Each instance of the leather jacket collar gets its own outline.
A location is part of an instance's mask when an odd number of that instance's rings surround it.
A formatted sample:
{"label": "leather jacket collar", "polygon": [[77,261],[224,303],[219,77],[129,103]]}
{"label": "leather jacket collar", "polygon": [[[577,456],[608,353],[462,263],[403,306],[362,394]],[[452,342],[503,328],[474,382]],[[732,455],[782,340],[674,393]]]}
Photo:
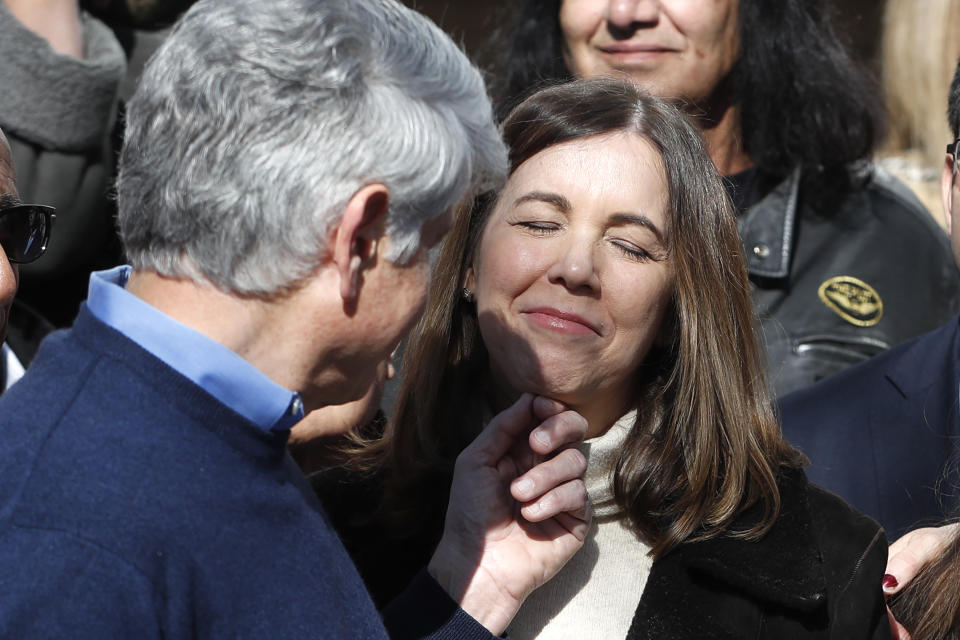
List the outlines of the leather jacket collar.
{"label": "leather jacket collar", "polygon": [[798,212],[798,198],[802,172],[797,167],[788,178],[780,183],[758,203],[743,214],[738,221],[741,238],[746,251],[747,266],[750,275],[768,278],[788,278],[792,261],[793,243]]}

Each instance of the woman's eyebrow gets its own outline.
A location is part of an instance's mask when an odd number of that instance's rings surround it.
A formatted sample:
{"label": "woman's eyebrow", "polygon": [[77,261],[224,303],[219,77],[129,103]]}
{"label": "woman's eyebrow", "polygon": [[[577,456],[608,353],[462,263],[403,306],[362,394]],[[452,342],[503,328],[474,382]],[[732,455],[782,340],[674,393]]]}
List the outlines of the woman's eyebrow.
{"label": "woman's eyebrow", "polygon": [[659,242],[664,243],[664,235],[652,220],[643,214],[631,213],[617,213],[611,216],[610,220],[612,224],[632,224],[641,226],[650,230],[657,238]]}
{"label": "woman's eyebrow", "polygon": [[550,204],[556,208],[562,213],[569,213],[571,206],[569,200],[560,194],[547,192],[533,191],[519,197],[514,201],[514,206],[530,201],[544,202]]}

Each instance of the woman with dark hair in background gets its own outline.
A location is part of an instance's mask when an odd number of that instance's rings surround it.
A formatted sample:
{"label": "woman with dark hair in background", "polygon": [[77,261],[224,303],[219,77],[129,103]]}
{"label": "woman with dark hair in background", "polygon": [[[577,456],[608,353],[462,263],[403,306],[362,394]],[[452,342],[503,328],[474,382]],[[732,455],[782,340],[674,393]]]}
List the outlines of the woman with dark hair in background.
{"label": "woman with dark hair in background", "polygon": [[[510,175],[503,191],[457,219],[436,264],[426,313],[407,346],[405,375],[394,419],[384,438],[367,449],[373,473],[364,480],[341,468],[314,477],[315,486],[376,600],[386,603],[438,544],[447,503],[469,508],[449,487],[456,458],[489,419],[523,394],[532,393],[559,401],[588,420],[586,484],[595,519],[583,547],[557,576],[527,599],[508,631],[513,638],[868,638],[889,638],[880,584],[887,549],[882,530],[833,496],[807,483],[801,468],[802,457],[782,438],[770,407],[744,260],[730,203],[696,131],[679,111],[625,83],[606,78],[558,85],[531,96],[507,117],[503,131],[510,150]],[[532,500],[521,508],[526,518],[546,506]]]}
{"label": "woman with dark hair in background", "polygon": [[862,76],[833,32],[826,0],[518,0],[514,20],[498,45],[503,54],[499,75],[501,115],[538,85],[574,77],[619,76],[682,106],[695,121],[734,202],[753,289],[753,301],[762,321],[768,350],[770,375],[777,395],[797,389],[939,325],[957,311],[958,281],[946,238],[907,189],[883,171],[867,165],[879,133],[881,101],[873,85]]}

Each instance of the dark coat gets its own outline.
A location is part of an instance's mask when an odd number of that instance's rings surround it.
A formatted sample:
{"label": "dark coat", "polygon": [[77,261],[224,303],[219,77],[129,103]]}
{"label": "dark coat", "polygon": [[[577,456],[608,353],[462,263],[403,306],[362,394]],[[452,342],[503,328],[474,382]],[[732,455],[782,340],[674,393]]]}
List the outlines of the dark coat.
{"label": "dark coat", "polygon": [[[288,431],[270,431],[252,423],[118,331],[101,322],[84,305],[72,329],[54,333],[45,340],[26,375],[0,399],[0,638],[270,638],[387,639],[387,633],[358,575],[301,472],[286,453]],[[392,638],[409,638],[436,630],[436,638],[493,640],[493,636],[455,604],[424,572],[384,615]]]}
{"label": "dark coat", "polygon": [[[772,530],[760,541],[745,541],[727,537],[682,545],[654,563],[628,635],[630,639],[676,640],[713,638],[788,639],[792,638],[881,639],[890,637],[880,585],[886,564],[887,541],[876,523],[856,512],[832,494],[808,484],[802,471],[787,471],[781,479],[782,510]],[[377,481],[358,481],[340,470],[315,475],[311,480],[376,601],[387,602],[428,559],[438,538],[443,509],[439,507],[420,534],[396,537],[392,528],[359,523],[353,519],[358,504],[370,501],[380,491]],[[740,516],[733,529],[749,527],[759,515],[759,505]],[[424,501],[436,502],[441,494],[424,496]]]}
{"label": "dark coat", "polygon": [[785,436],[811,459],[810,479],[835,492],[857,508],[878,520],[892,540],[919,524],[936,523],[959,506],[955,491],[944,491],[948,503],[941,505],[937,485],[947,471],[957,473],[957,460],[948,465],[957,450],[960,425],[957,408],[960,391],[960,318],[956,317],[940,328],[809,388],[783,398],[780,408]]}
{"label": "dark coat", "polygon": [[[700,638],[749,639],[835,638],[848,640],[890,638],[880,583],[885,569],[887,546],[883,533],[872,520],[855,512],[834,495],[807,483],[800,472],[780,482],[783,508],[774,528],[759,542],[722,538],[682,545],[654,563],[627,639],[692,640]],[[738,522],[739,527],[755,518],[757,514],[748,512]]]}
{"label": "dark coat", "polygon": [[820,215],[807,204],[801,192],[799,171],[781,182],[737,219],[753,290],[751,295],[763,329],[768,353],[769,374],[778,396],[804,387],[941,325],[960,310],[960,288],[948,238],[908,188],[879,167],[867,187],[849,192],[829,215]]}

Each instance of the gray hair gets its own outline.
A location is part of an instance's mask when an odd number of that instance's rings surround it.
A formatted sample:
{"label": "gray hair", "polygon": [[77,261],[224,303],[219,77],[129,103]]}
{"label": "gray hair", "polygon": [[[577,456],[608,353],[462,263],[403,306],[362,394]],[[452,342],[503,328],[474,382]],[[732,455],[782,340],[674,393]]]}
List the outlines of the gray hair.
{"label": "gray hair", "polygon": [[405,263],[418,251],[422,224],[449,210],[470,193],[500,187],[506,172],[506,150],[493,123],[491,106],[480,73],[447,36],[426,18],[392,0],[200,0],[187,12],[149,63],[129,107],[117,185],[119,230],[131,265],[173,277],[210,281],[224,291],[263,298],[292,289],[313,273],[326,254],[327,236],[351,197],[366,184],[383,183],[391,192],[387,221],[391,262]]}

